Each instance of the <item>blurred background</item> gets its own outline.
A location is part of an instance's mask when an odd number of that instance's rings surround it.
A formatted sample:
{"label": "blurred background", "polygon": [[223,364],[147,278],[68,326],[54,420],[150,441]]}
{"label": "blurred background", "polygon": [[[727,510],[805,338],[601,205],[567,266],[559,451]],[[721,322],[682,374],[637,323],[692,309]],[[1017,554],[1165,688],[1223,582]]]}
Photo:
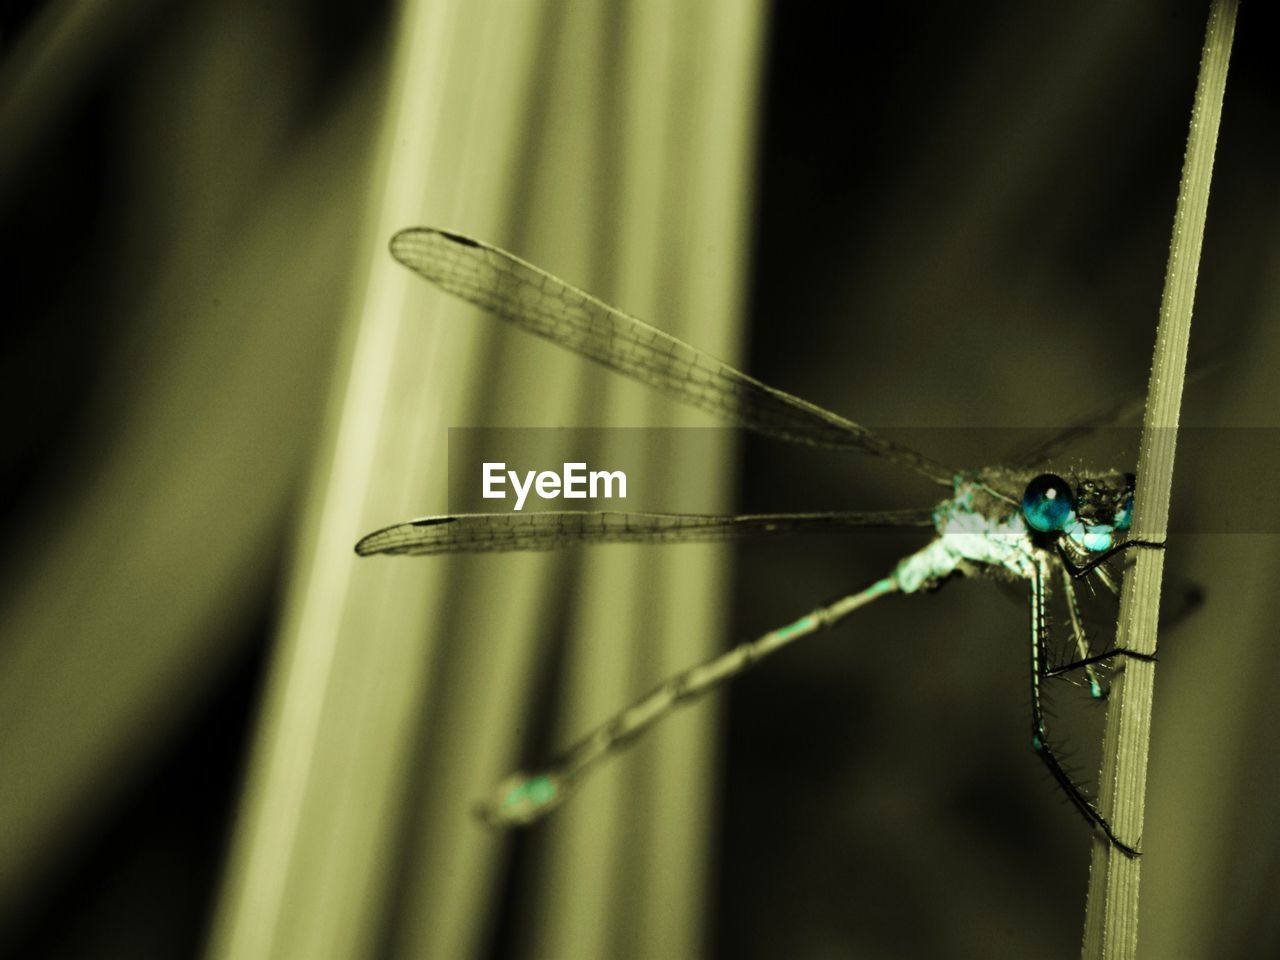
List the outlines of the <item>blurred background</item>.
{"label": "blurred background", "polygon": [[[0,559],[0,955],[31,957],[1069,957],[1078,955],[1091,837],[1028,750],[1024,596],[965,581],[926,597],[888,598],[679,714],[596,774],[544,826],[516,835],[490,835],[468,812],[508,770],[544,759],[671,672],[875,581],[922,541],[920,533],[449,559],[356,559],[350,547],[371,528],[446,509],[449,426],[706,426],[711,422],[449,301],[390,260],[387,238],[408,224],[444,225],[496,243],[766,380],[966,468],[990,464],[1022,441],[1144,392],[1207,5],[1196,3],[989,4],[980,14],[938,2],[854,13],[841,4],[516,2],[282,3],[65,0],[6,4],[0,19],[0,184],[8,328],[0,378],[6,417]],[[1192,365],[1221,364],[1184,398],[1184,420],[1228,438],[1227,455],[1179,457],[1173,499],[1179,518],[1165,566],[1170,606],[1196,589],[1204,603],[1162,636],[1144,838],[1143,957],[1272,956],[1280,945],[1280,846],[1276,618],[1280,539],[1250,522],[1256,491],[1232,483],[1273,450],[1279,420],[1272,375],[1280,352],[1280,99],[1260,9],[1246,6],[1236,32],[1192,336]],[[928,506],[940,491],[888,465],[723,432],[668,472],[672,508],[754,511]],[[1097,710],[1069,737],[1085,775],[1097,770]],[[1113,465],[1130,469],[1137,451],[1117,440]]]}

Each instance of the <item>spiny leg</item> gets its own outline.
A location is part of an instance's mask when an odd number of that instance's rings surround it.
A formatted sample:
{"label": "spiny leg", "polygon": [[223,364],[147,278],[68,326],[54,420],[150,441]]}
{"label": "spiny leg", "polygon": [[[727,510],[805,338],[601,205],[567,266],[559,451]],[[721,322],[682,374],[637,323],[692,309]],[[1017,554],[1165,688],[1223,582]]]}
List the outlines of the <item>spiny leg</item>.
{"label": "spiny leg", "polygon": [[1031,581],[1031,686],[1033,747],[1067,797],[1087,821],[1102,832],[1111,844],[1128,857],[1137,857],[1139,852],[1118,838],[1106,818],[1087,798],[1060,763],[1048,739],[1040,688],[1040,680],[1046,673],[1044,654],[1046,637],[1045,608],[1045,573],[1043,560],[1037,560]]}
{"label": "spiny leg", "polygon": [[[1079,609],[1072,579],[1064,569],[1062,586],[1067,599],[1068,608],[1079,659],[1053,668],[1045,667],[1044,676],[1049,678],[1061,676],[1074,670],[1084,669],[1089,679],[1090,695],[1096,699],[1105,699],[1109,691],[1099,680],[1093,666],[1120,656],[1153,663],[1157,659],[1157,655],[1139,652],[1128,648],[1116,647],[1091,656]],[[1098,568],[1094,573],[1101,574],[1104,568]]]}
{"label": "spiny leg", "polygon": [[1087,662],[1090,655],[1088,642],[1082,621],[1072,579],[1065,569],[1063,569],[1062,588],[1065,596],[1074,639],[1079,659],[1070,665],[1045,671],[1045,676],[1058,676],[1070,669],[1083,666],[1089,681],[1090,695],[1097,700],[1106,697],[1106,691],[1099,679],[1091,662]]}
{"label": "spiny leg", "polygon": [[762,659],[802,637],[832,625],[871,601],[899,589],[896,579],[886,577],[861,592],[846,597],[705,662],[674,675],[584,737],[543,770],[531,774],[517,772],[499,784],[494,800],[477,805],[476,814],[493,828],[532,824],[561,804],[570,786],[593,764],[624,747],[676,707],[689,702],[754,665]]}
{"label": "spiny leg", "polygon": [[1119,597],[1120,591],[1119,587],[1111,572],[1104,566],[1097,566],[1093,570],[1094,575],[1113,596]]}
{"label": "spiny leg", "polygon": [[1117,647],[1083,659],[1057,667],[1046,670],[1044,675],[1048,678],[1056,677],[1072,670],[1083,668],[1087,669],[1090,665],[1103,662],[1118,657],[1123,657],[1144,662],[1154,662],[1158,660],[1158,655],[1145,653],[1126,648]]}
{"label": "spiny leg", "polygon": [[1090,680],[1090,693],[1096,699],[1105,698],[1106,692],[1098,683],[1091,665],[1118,657],[1123,657],[1148,662],[1154,662],[1158,656],[1122,647],[1115,647],[1090,657],[1080,621],[1078,605],[1072,581],[1093,572],[1111,592],[1118,594],[1118,590],[1107,569],[1099,564],[1130,547],[1165,549],[1164,542],[1132,540],[1120,544],[1092,558],[1082,566],[1076,566],[1060,540],[1057,545],[1057,553],[1064,566],[1063,587],[1068,599],[1068,606],[1080,656],[1079,660],[1046,670],[1045,676],[1055,677],[1077,669],[1085,668]]}
{"label": "spiny leg", "polygon": [[1077,565],[1064,546],[1060,538],[1056,546],[1058,555],[1065,568],[1072,578],[1079,579],[1098,568],[1107,560],[1114,556],[1131,548],[1165,549],[1166,545],[1162,542],[1139,540],[1127,540],[1119,544],[1097,554],[1081,565]]}

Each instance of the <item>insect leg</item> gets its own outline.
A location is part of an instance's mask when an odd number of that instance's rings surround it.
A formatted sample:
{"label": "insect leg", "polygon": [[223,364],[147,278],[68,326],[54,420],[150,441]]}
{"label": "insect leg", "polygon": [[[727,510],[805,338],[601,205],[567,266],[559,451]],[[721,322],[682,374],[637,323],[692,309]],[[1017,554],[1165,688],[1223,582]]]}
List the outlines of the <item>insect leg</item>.
{"label": "insect leg", "polygon": [[1091,696],[1096,699],[1106,698],[1107,690],[1098,677],[1092,663],[1084,663],[1090,656],[1089,645],[1080,614],[1078,602],[1072,579],[1064,568],[1062,574],[1062,588],[1066,599],[1070,622],[1078,656],[1077,660],[1068,665],[1051,669],[1045,668],[1045,676],[1050,677],[1059,676],[1071,669],[1082,667],[1088,679]]}
{"label": "insect leg", "polygon": [[1060,540],[1056,546],[1058,555],[1064,566],[1072,578],[1079,579],[1098,568],[1105,561],[1118,554],[1131,548],[1165,549],[1165,543],[1161,542],[1138,540],[1127,540],[1092,557],[1082,565],[1077,565]]}
{"label": "insect leg", "polygon": [[1103,833],[1109,842],[1127,857],[1139,856],[1136,849],[1120,840],[1105,817],[1087,797],[1062,766],[1048,738],[1040,687],[1041,678],[1047,675],[1044,654],[1046,643],[1045,596],[1045,572],[1043,560],[1038,560],[1031,581],[1031,697],[1033,748],[1073,805],[1090,824]]}

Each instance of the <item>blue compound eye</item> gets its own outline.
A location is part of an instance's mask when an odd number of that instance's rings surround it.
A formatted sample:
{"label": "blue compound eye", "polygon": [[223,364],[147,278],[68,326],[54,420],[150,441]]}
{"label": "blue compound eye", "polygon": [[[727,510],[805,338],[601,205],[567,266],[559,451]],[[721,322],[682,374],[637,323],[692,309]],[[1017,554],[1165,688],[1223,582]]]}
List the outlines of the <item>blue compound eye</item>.
{"label": "blue compound eye", "polygon": [[1114,529],[1123,531],[1128,530],[1131,524],[1134,504],[1134,489],[1136,482],[1136,477],[1132,474],[1126,474],[1126,492],[1122,505],[1117,509],[1113,523]]}
{"label": "blue compound eye", "polygon": [[1023,495],[1021,509],[1027,525],[1040,532],[1057,532],[1063,530],[1073,515],[1073,493],[1068,483],[1059,476],[1052,474],[1041,474],[1029,482]]}

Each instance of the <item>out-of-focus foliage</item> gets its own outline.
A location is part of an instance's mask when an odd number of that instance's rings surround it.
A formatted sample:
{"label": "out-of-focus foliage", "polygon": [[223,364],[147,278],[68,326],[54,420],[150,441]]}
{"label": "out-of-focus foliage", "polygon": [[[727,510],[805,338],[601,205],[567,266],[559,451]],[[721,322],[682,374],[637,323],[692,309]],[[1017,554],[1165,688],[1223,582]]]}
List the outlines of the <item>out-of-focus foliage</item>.
{"label": "out-of-focus foliage", "polygon": [[[128,916],[129,883],[111,882],[115,870],[149,872],[129,841],[101,833],[122,820],[142,835],[152,827],[194,859],[207,897],[223,829],[202,826],[191,805],[229,802],[238,773],[217,738],[187,735],[262,641],[303,479],[312,463],[333,371],[355,233],[361,221],[378,78],[372,67],[380,26],[375,19],[350,19],[351,40],[325,46],[301,29],[306,5],[63,3],[39,9],[8,48],[0,105],[8,339],[4,362],[6,500],[0,640],[0,908],[5,942],[26,936],[40,905],[70,955],[96,955],[117,932],[141,954],[191,937],[209,907],[161,910],[152,924]],[[145,816],[130,817],[141,785],[186,747],[221,755],[217,777],[206,777],[196,756],[177,779],[157,782]],[[244,696],[239,710],[224,718],[242,737],[252,710]]]}
{"label": "out-of-focus foliage", "polygon": [[[388,232],[420,220],[475,232],[730,360],[740,348],[728,318],[750,319],[741,362],[753,374],[875,427],[931,427],[928,453],[965,467],[999,456],[1002,427],[1051,427],[1144,387],[1204,13],[1202,4],[917,5],[878,12],[778,3],[765,23],[741,4],[403,4],[79,2],[9,7],[0,26],[0,178],[7,328],[0,378],[5,424],[0,600],[0,954],[77,956],[212,955],[688,955],[703,945],[724,955],[1075,956],[1090,838],[1043,777],[1026,744],[1024,607],[985,584],[958,583],[931,597],[885,602],[735,684],[719,749],[708,738],[709,706],[656,731],[533,834],[493,839],[466,818],[467,803],[511,765],[544,757],[671,670],[876,579],[918,538],[862,537],[749,546],[723,574],[710,553],[617,550],[542,558],[479,558],[452,567],[350,558],[353,539],[377,524],[447,508],[438,495],[448,425],[682,422],[679,412],[439,299],[387,261]],[[1141,938],[1145,957],[1256,956],[1275,952],[1277,863],[1274,584],[1280,565],[1275,534],[1174,535],[1166,592],[1197,583],[1205,603],[1163,639],[1156,691]],[[1280,263],[1276,71],[1258,10],[1243,12],[1228,87],[1192,341],[1192,363],[1221,357],[1226,371],[1187,394],[1188,423],[1274,427]],[[889,468],[748,440],[736,487],[746,510],[918,506],[936,495]],[[1247,531],[1249,500],[1229,459],[1187,456],[1175,467],[1174,523]],[[689,469],[675,483],[705,486],[711,510],[730,482]],[[1072,739],[1086,774],[1097,761],[1088,733]],[[1264,431],[1234,458],[1273,457]]]}

